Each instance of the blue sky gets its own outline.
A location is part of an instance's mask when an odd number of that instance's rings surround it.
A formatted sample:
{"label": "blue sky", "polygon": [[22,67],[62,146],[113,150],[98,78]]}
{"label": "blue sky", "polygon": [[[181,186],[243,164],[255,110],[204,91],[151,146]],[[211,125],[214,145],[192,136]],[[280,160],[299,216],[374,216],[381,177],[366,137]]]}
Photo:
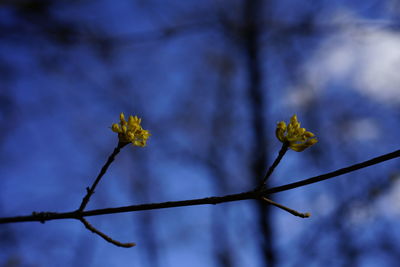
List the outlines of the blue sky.
{"label": "blue sky", "polygon": [[[87,208],[92,209],[143,203],[185,199],[240,192],[253,187],[250,167],[255,149],[254,132],[250,124],[252,107],[247,99],[248,81],[245,61],[234,31],[230,35],[224,32],[217,9],[222,10],[235,25],[240,25],[242,2],[182,1],[102,1],[72,2],[58,1],[35,15],[34,8],[24,7],[23,1],[19,4],[5,4],[0,7],[0,66],[2,79],[0,90],[2,133],[0,137],[0,216],[26,215],[34,211],[68,211],[76,209],[84,194],[118,141],[117,137],[109,128],[121,113],[138,115],[152,135],[146,148],[125,147],[100,184]],[[397,29],[399,8],[394,1],[312,1],[299,5],[288,0],[263,10],[266,26],[261,39],[260,49],[265,105],[264,115],[270,161],[281,147],[274,135],[274,125],[296,113],[305,127],[317,134],[320,143],[302,153],[289,151],[271,178],[271,185],[280,185],[329,171],[398,149],[400,95],[398,70],[400,39]],[[218,248],[228,247],[234,266],[263,266],[260,251],[260,231],[256,222],[257,210],[251,200],[214,206],[191,207],[92,217],[89,221],[112,237],[125,242],[134,241],[139,245],[131,249],[117,248],[86,230],[80,222],[72,220],[2,225],[0,229],[1,241],[0,264],[4,266],[101,266],[218,266],[216,256]],[[400,236],[396,228],[400,213],[398,197],[400,189],[398,159],[332,180],[279,194],[274,199],[288,206],[313,215],[310,219],[300,219],[280,210],[272,210],[273,239],[279,266],[296,266],[301,259],[312,257],[311,266],[340,266],[345,259],[344,238],[357,255],[357,266],[395,266]],[[284,33],[285,27],[294,27],[307,16],[311,16],[315,32],[302,35]],[[220,229],[225,240],[217,240],[215,229]],[[213,163],[223,178],[217,178]],[[337,261],[330,261],[331,255],[337,255]]]}

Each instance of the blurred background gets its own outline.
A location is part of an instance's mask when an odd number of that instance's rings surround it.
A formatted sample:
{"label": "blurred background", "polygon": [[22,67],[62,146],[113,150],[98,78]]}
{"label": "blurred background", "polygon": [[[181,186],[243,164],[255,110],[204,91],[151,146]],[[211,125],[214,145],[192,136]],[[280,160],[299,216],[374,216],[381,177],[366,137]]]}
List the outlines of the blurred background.
{"label": "blurred background", "polygon": [[[1,0],[0,9],[0,216],[28,215],[34,211],[71,211],[78,207],[83,196],[117,143],[117,136],[108,128],[118,120],[119,113],[138,115],[152,135],[146,148],[125,147],[100,183],[87,208],[92,209],[229,194],[250,190],[259,182],[281,147],[273,134],[276,123],[297,114],[302,125],[318,136],[318,144],[301,153],[289,151],[270,179],[268,186],[281,185],[330,171],[399,149],[400,105],[400,4],[397,0],[309,1],[271,0],[205,0],[199,1],[113,0]],[[186,207],[92,217],[87,218],[97,228],[122,242],[136,242],[138,246],[128,249],[115,247],[87,230],[77,220],[57,220],[42,224],[34,222],[0,225],[0,266],[122,266],[165,267],[313,266],[396,266],[400,260],[400,176],[399,159],[384,163],[330,180],[273,195],[271,199],[302,212],[311,212],[312,218],[302,219],[255,201],[243,201],[210,206]]]}

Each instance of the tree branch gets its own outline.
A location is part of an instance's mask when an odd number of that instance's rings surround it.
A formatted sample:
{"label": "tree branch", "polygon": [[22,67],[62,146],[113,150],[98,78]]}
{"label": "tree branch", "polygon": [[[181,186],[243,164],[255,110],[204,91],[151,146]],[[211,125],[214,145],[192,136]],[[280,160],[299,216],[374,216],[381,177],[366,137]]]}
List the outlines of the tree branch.
{"label": "tree branch", "polygon": [[119,213],[147,210],[162,209],[167,208],[189,206],[211,204],[215,205],[221,203],[244,200],[251,199],[260,199],[266,195],[289,190],[299,187],[329,179],[367,167],[389,160],[400,157],[400,150],[399,150],[350,166],[317,176],[306,179],[293,183],[267,189],[250,191],[237,194],[233,194],[219,197],[209,197],[197,199],[178,201],[173,201],[158,203],[153,203],[120,207],[101,209],[86,211],[77,211],[61,213],[49,212],[32,213],[32,215],[26,216],[8,217],[0,218],[0,224],[33,221],[38,221],[44,223],[45,221],[61,219],[79,219],[83,217]]}
{"label": "tree branch", "polygon": [[4,218],[0,218],[0,224],[5,223],[23,222],[32,221],[38,221],[43,223],[46,221],[61,219],[79,219],[82,217],[110,214],[138,211],[159,209],[188,206],[211,204],[215,205],[220,203],[259,198],[261,194],[254,191],[247,192],[219,197],[210,197],[179,201],[172,201],[157,203],[152,203],[128,206],[113,208],[109,208],[86,211],[81,211],[77,210],[72,212],[59,213],[53,212],[34,212],[29,216],[21,216]]}

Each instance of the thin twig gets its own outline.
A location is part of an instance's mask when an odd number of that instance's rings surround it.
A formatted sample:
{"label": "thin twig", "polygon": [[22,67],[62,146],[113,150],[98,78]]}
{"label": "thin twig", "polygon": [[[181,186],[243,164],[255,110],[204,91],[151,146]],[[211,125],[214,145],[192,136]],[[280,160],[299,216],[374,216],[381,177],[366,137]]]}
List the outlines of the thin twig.
{"label": "thin twig", "polygon": [[108,242],[113,244],[119,247],[129,248],[137,245],[135,244],[137,243],[122,243],[118,241],[113,239],[107,235],[98,230],[93,226],[86,220],[83,217],[79,219],[85,226],[87,229],[94,233],[98,235]]}
{"label": "thin twig", "polygon": [[287,151],[288,149],[288,145],[285,141],[283,144],[282,142],[282,146],[279,152],[277,157],[269,168],[260,185],[260,188],[264,186],[265,186],[267,180],[271,175],[276,167],[280,162],[283,157]]}
{"label": "thin twig", "polygon": [[210,204],[214,204],[251,199],[258,199],[263,196],[279,192],[290,190],[299,187],[318,182],[348,173],[395,158],[400,157],[400,150],[392,152],[354,165],[353,165],[331,172],[293,183],[263,190],[263,191],[256,190],[237,194],[233,194],[220,197],[211,197],[180,201],[173,201],[158,203],[154,203],[112,208],[101,209],[86,211],[77,211],[61,213],[49,212],[41,212],[26,216],[8,217],[0,218],[0,224],[31,221],[37,221],[42,222],[59,219],[78,219],[82,217],[109,214],[158,209],[187,206]]}
{"label": "thin twig", "polygon": [[109,157],[106,162],[101,169],[101,170],[96,179],[90,188],[86,188],[87,192],[82,201],[78,210],[79,211],[83,211],[88,203],[90,199],[90,198],[94,193],[94,191],[97,185],[100,181],[103,176],[107,171],[107,170],[110,165],[114,160],[116,155],[119,153],[121,148],[122,148],[129,143],[123,143],[119,142],[117,146]]}
{"label": "thin twig", "polygon": [[269,204],[270,204],[288,212],[296,216],[303,218],[307,218],[311,216],[311,214],[307,212],[308,213],[301,213],[297,211],[280,204],[269,199],[265,197],[262,197],[261,199]]}

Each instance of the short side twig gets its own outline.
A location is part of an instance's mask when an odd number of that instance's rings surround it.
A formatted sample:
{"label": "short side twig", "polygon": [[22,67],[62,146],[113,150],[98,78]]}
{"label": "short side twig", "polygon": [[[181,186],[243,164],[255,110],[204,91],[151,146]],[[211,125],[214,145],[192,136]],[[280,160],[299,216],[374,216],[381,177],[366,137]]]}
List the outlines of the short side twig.
{"label": "short side twig", "polygon": [[109,157],[107,161],[102,168],[96,179],[90,188],[86,188],[87,192],[82,201],[78,210],[78,211],[82,212],[85,208],[89,201],[91,196],[94,194],[94,191],[97,185],[100,181],[103,176],[107,171],[107,170],[110,165],[114,160],[116,155],[119,153],[121,148],[122,148],[129,143],[123,143],[119,142],[117,146]]}
{"label": "short side twig", "polygon": [[296,216],[303,218],[307,218],[311,216],[311,214],[307,212],[308,213],[301,213],[295,210],[289,208],[285,206],[271,200],[265,197],[262,197],[261,199],[269,204],[270,204],[288,212]]}
{"label": "short side twig", "polygon": [[137,245],[135,244],[137,243],[122,243],[118,241],[113,239],[107,235],[98,230],[93,226],[85,219],[82,216],[79,220],[84,224],[87,229],[94,233],[98,235],[108,242],[113,244],[119,247],[129,248]]}

